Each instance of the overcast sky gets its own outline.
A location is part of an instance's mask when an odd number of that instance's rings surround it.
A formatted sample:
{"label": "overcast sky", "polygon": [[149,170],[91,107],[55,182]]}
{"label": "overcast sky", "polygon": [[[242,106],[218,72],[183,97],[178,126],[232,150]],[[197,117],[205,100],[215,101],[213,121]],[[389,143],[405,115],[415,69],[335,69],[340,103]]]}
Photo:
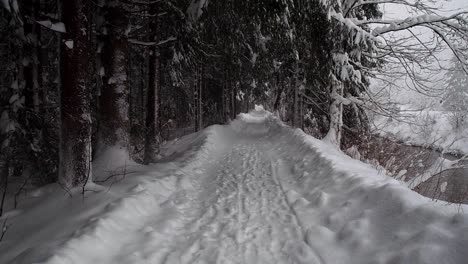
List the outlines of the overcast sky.
{"label": "overcast sky", "polygon": [[[390,96],[394,100],[403,103],[407,103],[414,104],[422,101],[426,101],[427,98],[411,90],[405,89],[407,82],[402,79],[400,80],[396,80],[396,86],[404,89],[392,90]],[[442,0],[433,5],[439,9],[439,14],[445,16],[464,10],[468,10],[468,0],[452,0],[446,1]],[[400,5],[390,4],[386,4],[380,6],[384,14],[384,19],[404,19],[413,16],[407,7]],[[450,60],[453,56],[452,52],[447,48],[446,50],[437,56],[441,60],[446,62],[441,62],[445,67],[450,66]],[[429,40],[432,34],[428,29],[421,27],[413,29],[413,32],[424,34],[427,38]],[[442,70],[437,73],[432,73],[428,74],[428,78],[432,77],[441,78],[445,77],[445,71]],[[398,34],[406,35],[409,32],[398,32]],[[434,83],[434,85],[440,87],[441,83]],[[379,86],[379,82],[377,82],[372,84]]]}
{"label": "overcast sky", "polygon": [[[447,15],[457,10],[468,10],[468,0],[443,0],[438,2],[434,7],[440,8],[441,14]],[[410,15],[408,11],[407,7],[401,5],[389,4],[383,4],[382,7],[384,14],[384,18],[388,19],[401,18],[405,18]]]}

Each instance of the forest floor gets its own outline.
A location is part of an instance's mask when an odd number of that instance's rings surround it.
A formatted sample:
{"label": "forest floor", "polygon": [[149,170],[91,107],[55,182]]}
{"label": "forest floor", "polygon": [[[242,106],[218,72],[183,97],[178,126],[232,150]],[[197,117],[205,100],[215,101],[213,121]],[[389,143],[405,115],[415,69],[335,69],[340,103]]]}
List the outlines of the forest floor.
{"label": "forest floor", "polygon": [[[99,186],[91,185],[87,187],[94,190],[81,195],[78,189],[72,197],[57,194],[57,185],[44,188],[18,209],[6,213],[10,224],[0,245],[0,263],[29,263],[33,262],[56,263],[310,263],[356,264],[375,263],[465,263],[468,257],[468,206],[448,204],[431,200],[412,191],[398,181],[380,174],[369,165],[350,158],[331,145],[285,126],[272,114],[257,106],[255,111],[243,114],[226,126],[212,126],[200,132],[183,137],[164,146],[160,162],[150,166],[141,166],[128,161],[122,162],[117,151],[96,162],[96,179],[108,178],[105,167],[114,163],[124,167],[124,172]],[[114,181],[123,174],[125,179]]]}

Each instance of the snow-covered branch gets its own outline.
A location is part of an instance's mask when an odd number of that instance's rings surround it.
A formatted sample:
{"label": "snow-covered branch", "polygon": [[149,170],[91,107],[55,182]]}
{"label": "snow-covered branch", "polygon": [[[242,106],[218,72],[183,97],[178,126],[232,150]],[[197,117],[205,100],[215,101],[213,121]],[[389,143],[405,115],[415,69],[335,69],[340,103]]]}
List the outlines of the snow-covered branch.
{"label": "snow-covered branch", "polygon": [[345,3],[343,5],[344,7],[343,12],[346,16],[353,10],[357,8],[361,7],[365,5],[388,4],[392,4],[406,6],[420,10],[424,10],[428,11],[433,10],[435,9],[425,4],[421,1],[416,1],[412,2],[404,0],[344,0]]}
{"label": "snow-covered branch", "polygon": [[140,41],[136,39],[129,39],[129,42],[133,44],[144,46],[157,46],[165,44],[169,42],[174,41],[178,38],[174,37],[168,37],[170,38],[157,42],[150,42]]}
{"label": "snow-covered branch", "polygon": [[61,22],[53,23],[49,20],[44,20],[46,21],[34,21],[44,27],[56,32],[62,33],[66,33],[66,31],[65,24]]}
{"label": "snow-covered branch", "polygon": [[[389,21],[385,21],[386,24],[389,24],[389,26],[376,28],[372,31],[372,35],[376,36],[396,31],[400,31],[405,30],[409,28],[443,22],[455,19],[463,15],[468,14],[468,11],[463,11],[446,17],[442,16],[434,15],[422,15],[405,19],[406,20],[396,20],[393,22]],[[382,21],[374,20],[369,20],[367,21],[362,21],[358,22],[359,26],[361,24],[378,23],[382,23]]]}

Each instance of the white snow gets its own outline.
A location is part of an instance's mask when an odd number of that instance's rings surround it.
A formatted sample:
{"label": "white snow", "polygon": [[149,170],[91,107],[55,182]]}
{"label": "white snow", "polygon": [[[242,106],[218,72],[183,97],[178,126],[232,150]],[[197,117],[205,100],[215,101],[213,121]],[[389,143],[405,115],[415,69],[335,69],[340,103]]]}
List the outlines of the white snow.
{"label": "white snow", "polygon": [[46,20],[42,21],[38,21],[36,22],[43,26],[53,31],[59,32],[62,33],[66,33],[65,24],[62,22],[60,22],[54,23],[49,20]]}
{"label": "white snow", "polygon": [[189,17],[194,21],[198,20],[198,19],[203,13],[203,9],[208,5],[209,1],[207,0],[192,0],[186,12]]}
{"label": "white snow", "polygon": [[446,189],[448,184],[446,181],[442,183],[440,187],[440,189],[442,193],[446,192]]}
{"label": "white snow", "polygon": [[11,11],[9,3],[9,0],[1,0],[3,7],[9,11]]}
{"label": "white snow", "polygon": [[405,106],[402,106],[401,114],[405,117],[401,118],[390,118],[383,116],[375,115],[373,121],[375,133],[384,136],[396,139],[412,145],[427,146],[431,146],[445,150],[447,152],[455,152],[468,153],[468,128],[464,127],[456,129],[451,121],[451,113],[438,110],[426,109],[418,111],[405,110]]}
{"label": "white snow", "polygon": [[[46,186],[38,199],[28,196],[19,210],[7,212],[10,225],[0,246],[0,263],[276,263],[330,263],[334,264],[399,263],[466,263],[468,256],[468,206],[437,203],[414,192],[395,180],[381,175],[369,165],[350,158],[331,145],[285,126],[273,115],[257,105],[254,111],[240,115],[227,126],[214,125],[200,132],[183,137],[162,147],[163,156],[159,163],[149,166],[131,164],[126,168],[133,173],[121,181],[103,184],[105,191],[88,192],[84,200],[80,195],[66,196],[56,185]],[[115,159],[127,165],[128,158],[118,150],[113,150],[94,165],[99,168]]]}
{"label": "white snow", "polygon": [[7,110],[4,110],[0,116],[0,135],[5,135],[9,133],[10,131],[14,131],[15,129],[15,122],[12,120],[10,118]]}
{"label": "white snow", "polygon": [[[125,74],[115,74],[108,79],[108,84],[119,84],[126,81],[127,79],[127,75]],[[121,92],[123,91],[119,91],[117,92]]]}
{"label": "white snow", "polygon": [[64,42],[64,43],[68,49],[73,49],[74,47],[74,41],[72,40],[68,40]]}

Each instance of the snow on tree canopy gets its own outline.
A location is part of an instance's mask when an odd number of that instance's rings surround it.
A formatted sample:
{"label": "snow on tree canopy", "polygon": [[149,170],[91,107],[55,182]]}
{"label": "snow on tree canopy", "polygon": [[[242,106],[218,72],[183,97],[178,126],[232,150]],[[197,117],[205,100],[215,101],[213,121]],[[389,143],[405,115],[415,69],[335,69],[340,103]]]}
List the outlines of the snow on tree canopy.
{"label": "snow on tree canopy", "polygon": [[53,31],[59,32],[62,33],[66,33],[65,24],[61,22],[53,23],[49,20],[44,20],[46,21],[37,21],[37,23]]}
{"label": "snow on tree canopy", "polygon": [[188,17],[189,16],[192,20],[193,21],[197,21],[199,18],[203,13],[203,8],[204,8],[208,5],[209,1],[210,0],[193,0],[187,10]]}
{"label": "snow on tree canopy", "polygon": [[9,5],[9,1],[7,0],[1,0],[3,7],[9,11],[11,10]]}

